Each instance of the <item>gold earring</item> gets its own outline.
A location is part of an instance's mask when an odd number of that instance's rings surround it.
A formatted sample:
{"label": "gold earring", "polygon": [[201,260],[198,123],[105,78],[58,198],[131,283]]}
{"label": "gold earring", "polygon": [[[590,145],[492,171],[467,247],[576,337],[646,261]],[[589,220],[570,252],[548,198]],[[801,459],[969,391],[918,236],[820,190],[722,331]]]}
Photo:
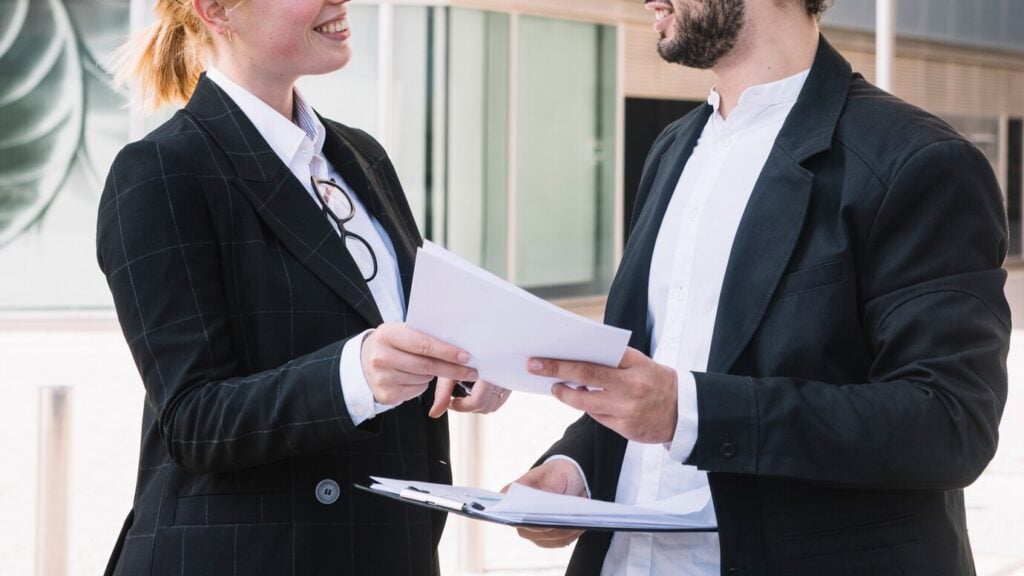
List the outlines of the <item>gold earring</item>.
{"label": "gold earring", "polygon": [[232,31],[229,27],[226,31],[227,38],[229,42],[229,43],[233,42],[233,35]]}

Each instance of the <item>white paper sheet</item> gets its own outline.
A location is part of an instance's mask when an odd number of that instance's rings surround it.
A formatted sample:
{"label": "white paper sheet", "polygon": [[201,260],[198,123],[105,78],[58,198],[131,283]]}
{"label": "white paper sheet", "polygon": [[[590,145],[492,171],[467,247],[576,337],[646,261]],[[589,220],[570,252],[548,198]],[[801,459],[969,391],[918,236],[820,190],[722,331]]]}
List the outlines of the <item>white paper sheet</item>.
{"label": "white paper sheet", "polygon": [[406,323],[413,328],[466,350],[472,357],[470,365],[478,370],[481,378],[508,389],[549,395],[551,387],[557,380],[529,374],[526,369],[527,358],[536,357],[584,361],[609,366],[618,366],[629,342],[631,332],[602,324],[567,311],[521,289],[429,242],[418,252]]}

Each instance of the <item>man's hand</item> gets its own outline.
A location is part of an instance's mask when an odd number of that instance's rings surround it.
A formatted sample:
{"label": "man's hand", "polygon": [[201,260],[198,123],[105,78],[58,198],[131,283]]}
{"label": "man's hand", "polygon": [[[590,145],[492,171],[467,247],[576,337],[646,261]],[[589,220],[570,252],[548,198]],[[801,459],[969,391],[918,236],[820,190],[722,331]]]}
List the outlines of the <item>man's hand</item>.
{"label": "man's hand", "polygon": [[363,341],[360,353],[362,368],[376,402],[389,405],[396,405],[421,395],[435,377],[441,377],[462,380],[475,380],[479,377],[477,371],[465,365],[470,361],[470,355],[465,351],[412,329],[403,324],[382,324]]}
{"label": "man's hand", "polygon": [[507,400],[512,392],[506,389],[481,380],[474,383],[469,396],[462,398],[452,398],[452,393],[459,382],[446,378],[439,378],[435,391],[434,403],[429,412],[431,418],[439,418],[449,409],[458,412],[487,414],[497,411]]}
{"label": "man's hand", "polygon": [[678,381],[676,372],[672,369],[656,363],[641,352],[628,348],[618,369],[588,363],[543,359],[530,359],[528,369],[533,374],[551,377],[601,390],[574,389],[562,384],[555,384],[551,392],[563,403],[587,413],[598,422],[629,440],[649,444],[671,442],[674,436],[678,418]]}
{"label": "man's hand", "polygon": [[[583,497],[587,496],[584,481],[577,467],[572,463],[563,459],[552,459],[529,471],[515,482],[519,484],[544,491]],[[569,545],[579,538],[583,531],[579,530],[555,528],[529,528],[521,527],[516,529],[520,536],[543,548],[561,548]],[[508,485],[501,491],[506,493]]]}

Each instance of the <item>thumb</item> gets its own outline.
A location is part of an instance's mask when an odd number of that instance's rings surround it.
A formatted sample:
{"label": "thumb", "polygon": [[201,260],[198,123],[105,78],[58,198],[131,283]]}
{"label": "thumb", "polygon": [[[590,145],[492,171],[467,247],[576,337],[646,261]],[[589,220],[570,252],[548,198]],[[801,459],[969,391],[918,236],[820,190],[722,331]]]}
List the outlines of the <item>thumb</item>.
{"label": "thumb", "polygon": [[434,401],[429,411],[430,418],[439,418],[446,412],[450,405],[452,400],[452,393],[457,381],[445,378],[438,378],[434,395]]}

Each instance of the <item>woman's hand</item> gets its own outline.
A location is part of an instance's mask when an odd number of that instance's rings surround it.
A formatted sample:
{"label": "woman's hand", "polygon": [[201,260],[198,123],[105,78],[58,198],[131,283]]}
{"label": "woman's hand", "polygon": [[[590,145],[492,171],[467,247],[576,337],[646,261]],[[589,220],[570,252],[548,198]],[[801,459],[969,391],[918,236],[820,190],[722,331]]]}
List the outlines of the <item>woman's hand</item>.
{"label": "woman's hand", "polygon": [[456,380],[445,378],[439,378],[436,388],[434,402],[429,412],[430,417],[439,418],[449,409],[457,412],[486,414],[497,411],[509,398],[511,391],[482,380],[476,381],[472,386],[469,396],[461,398],[453,397],[452,393],[458,384]]}
{"label": "woman's hand", "polygon": [[396,405],[421,395],[435,377],[459,380],[475,380],[479,377],[476,370],[466,366],[471,357],[467,352],[398,323],[388,323],[380,326],[365,339],[361,348],[361,361],[363,370],[376,402],[388,405]]}

